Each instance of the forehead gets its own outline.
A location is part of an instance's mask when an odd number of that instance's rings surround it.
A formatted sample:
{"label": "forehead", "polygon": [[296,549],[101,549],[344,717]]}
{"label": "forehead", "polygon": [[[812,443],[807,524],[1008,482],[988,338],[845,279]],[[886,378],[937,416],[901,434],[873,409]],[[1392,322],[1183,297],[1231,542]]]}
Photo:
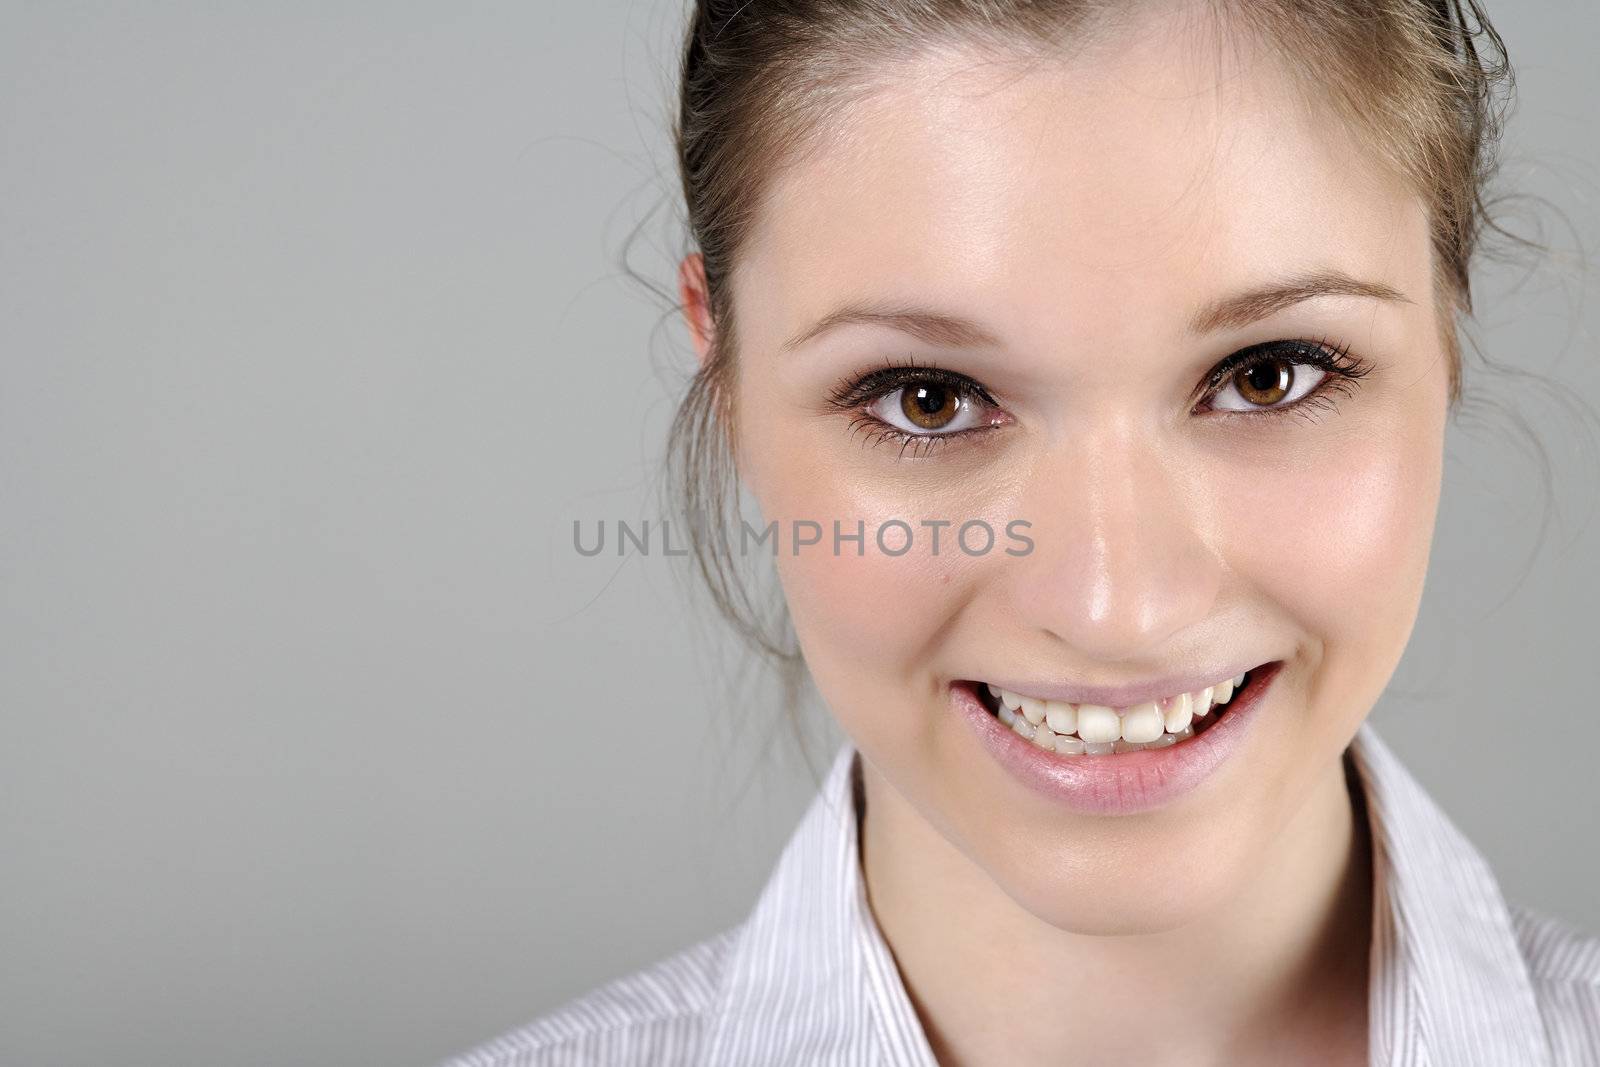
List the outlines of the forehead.
{"label": "forehead", "polygon": [[757,329],[793,327],[840,301],[864,296],[942,302],[1020,330],[1129,332],[1173,328],[1217,294],[1291,274],[1332,268],[1414,292],[1426,282],[1430,252],[1423,204],[1283,66],[1294,58],[1203,23],[1169,14],[1132,23],[1073,56],[1043,59],[950,47],[906,61],[828,130],[805,156],[775,175],[735,274],[735,291]]}

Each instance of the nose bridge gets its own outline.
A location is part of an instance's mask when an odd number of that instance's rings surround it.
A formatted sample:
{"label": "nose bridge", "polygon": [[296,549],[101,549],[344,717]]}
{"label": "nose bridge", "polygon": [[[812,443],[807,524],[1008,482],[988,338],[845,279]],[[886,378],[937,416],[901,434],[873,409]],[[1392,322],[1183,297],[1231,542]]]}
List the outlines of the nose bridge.
{"label": "nose bridge", "polygon": [[1112,422],[1067,436],[1045,456],[1026,495],[1034,530],[1035,550],[1022,560],[1015,589],[1019,612],[1027,625],[1053,634],[1084,657],[1111,662],[1156,653],[1170,636],[1200,621],[1212,610],[1221,582],[1220,563],[1204,532],[1209,505],[1161,443],[1130,422]]}

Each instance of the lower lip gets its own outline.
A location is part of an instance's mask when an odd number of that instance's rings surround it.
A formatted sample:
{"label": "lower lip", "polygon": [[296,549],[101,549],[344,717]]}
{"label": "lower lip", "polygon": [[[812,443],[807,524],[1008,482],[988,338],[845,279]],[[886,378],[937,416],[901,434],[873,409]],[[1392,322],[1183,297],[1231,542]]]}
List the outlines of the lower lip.
{"label": "lower lip", "polygon": [[951,686],[952,701],[994,759],[1019,782],[1051,801],[1078,813],[1100,815],[1134,814],[1161,808],[1199,786],[1238,750],[1283,663],[1278,661],[1253,669],[1246,689],[1223,707],[1223,713],[1202,732],[1186,740],[1163,748],[1097,755],[1062,755],[1044,750],[1005,725],[987,709],[969,683]]}

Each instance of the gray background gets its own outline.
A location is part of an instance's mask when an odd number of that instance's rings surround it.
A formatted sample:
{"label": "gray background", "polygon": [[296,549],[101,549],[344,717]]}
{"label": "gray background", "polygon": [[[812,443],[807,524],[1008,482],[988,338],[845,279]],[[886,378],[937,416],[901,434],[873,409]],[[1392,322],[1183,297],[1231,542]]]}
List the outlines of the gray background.
{"label": "gray background", "polygon": [[[571,550],[571,520],[648,516],[659,443],[690,357],[680,326],[616,266],[625,236],[643,222],[632,263],[664,286],[680,243],[667,134],[680,3],[29,4],[0,2],[0,576],[0,1062],[7,1064],[427,1064],[739,920],[813,788],[812,772],[773,731],[772,695],[758,677],[730,684],[732,660],[662,560],[581,559]],[[1597,473],[1558,397],[1600,398],[1593,300],[1573,242],[1600,239],[1592,2],[1492,3],[1522,78],[1504,174],[1508,187],[1546,195],[1573,224],[1539,213],[1559,254],[1538,269],[1486,272],[1479,335],[1494,358],[1554,383],[1468,371],[1476,406],[1450,431],[1447,483],[1430,585],[1415,637],[1376,722],[1414,771],[1494,861],[1510,897],[1600,930],[1595,761],[1600,521],[1590,521]],[[1544,506],[1537,463],[1508,428],[1519,411],[1549,445],[1557,523],[1531,563]]]}

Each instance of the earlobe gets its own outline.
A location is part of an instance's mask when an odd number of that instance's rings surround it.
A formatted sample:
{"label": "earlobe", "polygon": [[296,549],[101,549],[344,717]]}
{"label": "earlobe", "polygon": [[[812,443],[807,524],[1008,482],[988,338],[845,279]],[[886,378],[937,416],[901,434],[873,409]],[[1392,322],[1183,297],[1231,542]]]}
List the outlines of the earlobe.
{"label": "earlobe", "polygon": [[708,291],[705,278],[703,255],[697,252],[685,256],[679,267],[679,290],[680,304],[699,363],[703,367],[708,357],[714,337],[714,327],[711,316]]}

